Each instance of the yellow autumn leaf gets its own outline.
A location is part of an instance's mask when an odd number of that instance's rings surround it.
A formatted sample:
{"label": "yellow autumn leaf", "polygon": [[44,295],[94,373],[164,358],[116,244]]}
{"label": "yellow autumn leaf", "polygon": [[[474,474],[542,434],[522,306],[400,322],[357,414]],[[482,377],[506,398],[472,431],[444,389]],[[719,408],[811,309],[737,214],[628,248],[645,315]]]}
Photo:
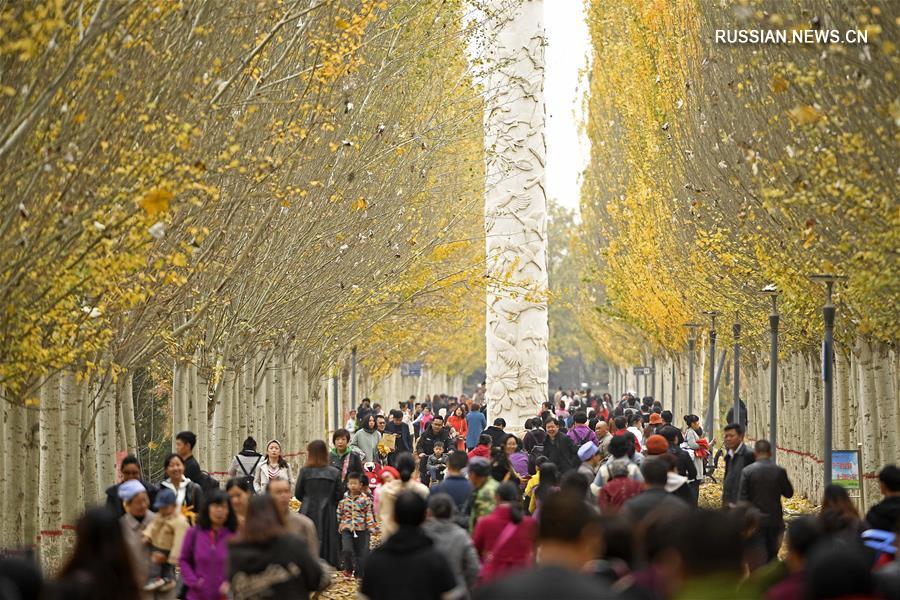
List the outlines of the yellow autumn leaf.
{"label": "yellow autumn leaf", "polygon": [[802,125],[814,123],[825,117],[824,114],[813,106],[807,105],[798,105],[788,111],[789,117],[797,124]]}
{"label": "yellow autumn leaf", "polygon": [[349,28],[350,27],[350,23],[344,19],[340,17],[336,17],[335,22],[337,27],[343,30],[345,30]]}
{"label": "yellow autumn leaf", "polygon": [[79,112],[73,119],[74,123],[79,125],[85,122],[86,118],[86,116],[85,112]]}
{"label": "yellow autumn leaf", "polygon": [[775,74],[772,78],[771,82],[771,86],[774,93],[778,94],[783,92],[787,90],[788,86],[788,81],[784,77],[779,74]]}
{"label": "yellow autumn leaf", "polygon": [[169,190],[157,188],[147,193],[140,199],[139,204],[149,215],[153,216],[166,211],[174,194]]}
{"label": "yellow autumn leaf", "polygon": [[363,196],[354,201],[352,205],[353,209],[357,211],[361,211],[365,210],[368,206],[367,202]]}
{"label": "yellow autumn leaf", "polygon": [[185,255],[182,253],[177,253],[171,256],[171,262],[174,266],[179,267],[184,267],[188,264]]}

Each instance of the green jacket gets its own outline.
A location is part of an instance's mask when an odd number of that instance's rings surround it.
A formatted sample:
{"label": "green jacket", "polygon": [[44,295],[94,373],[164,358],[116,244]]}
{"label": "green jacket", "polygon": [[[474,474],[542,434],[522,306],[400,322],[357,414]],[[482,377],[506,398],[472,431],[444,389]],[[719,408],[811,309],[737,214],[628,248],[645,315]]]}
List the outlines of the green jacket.
{"label": "green jacket", "polygon": [[492,512],[496,505],[496,491],[499,485],[497,481],[492,477],[488,477],[487,481],[477,490],[473,492],[473,499],[470,514],[470,532],[474,531],[475,525],[478,519]]}

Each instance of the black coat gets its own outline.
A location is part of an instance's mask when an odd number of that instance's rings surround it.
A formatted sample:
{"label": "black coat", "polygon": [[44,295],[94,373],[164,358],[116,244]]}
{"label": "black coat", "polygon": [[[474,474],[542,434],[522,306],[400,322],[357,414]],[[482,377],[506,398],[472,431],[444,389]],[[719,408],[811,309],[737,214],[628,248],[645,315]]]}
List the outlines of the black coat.
{"label": "black coat", "polygon": [[738,497],[739,501],[748,501],[762,512],[761,526],[779,526],[783,524],[783,514],[781,502],[781,497],[792,498],[794,491],[785,469],[779,466],[769,459],[763,459],[748,465],[742,470]]}
{"label": "black coat", "polygon": [[483,432],[484,435],[488,435],[491,439],[491,447],[502,446],[505,442],[508,435],[501,429],[495,426],[491,425],[486,428]]}
{"label": "black coat", "polygon": [[693,460],[687,452],[679,447],[670,447],[669,452],[675,456],[676,460],[676,467],[678,474],[687,477],[688,481],[694,481],[697,477],[697,470]]}
{"label": "black coat", "polygon": [[[351,449],[350,451],[343,455],[338,455],[332,450],[329,455],[330,465],[338,470],[342,475],[342,482],[346,483],[346,478],[352,473],[363,474],[363,464],[362,459],[359,454]],[[346,471],[344,469],[346,462]]]}
{"label": "black coat", "polygon": [[431,455],[434,453],[433,447],[436,442],[442,442],[446,451],[451,450],[450,434],[447,428],[442,428],[438,434],[435,434],[430,422],[426,429],[421,435],[418,440],[416,449],[417,453]]}
{"label": "black coat", "polygon": [[722,501],[724,506],[737,503],[739,493],[741,478],[741,473],[746,466],[752,464],[755,460],[753,453],[745,444],[741,443],[733,457],[725,453],[725,475],[723,481],[723,494]]}
{"label": "black coat", "polygon": [[662,488],[650,488],[626,500],[622,506],[622,511],[626,514],[631,522],[636,523],[643,520],[650,512],[659,509],[689,509],[689,504],[681,498],[666,491]]}
{"label": "black coat", "polygon": [[444,594],[455,588],[457,584],[455,576],[446,558],[434,546],[433,542],[420,527],[402,526],[386,542],[374,549],[366,561],[364,577],[359,591],[371,600],[440,600]]}
{"label": "black coat", "polygon": [[320,557],[332,565],[339,567],[340,542],[338,534],[337,505],[343,494],[343,490],[340,471],[330,465],[326,467],[305,467],[300,470],[295,489],[295,497],[302,502],[300,512],[310,518],[315,525],[320,545]]}
{"label": "black coat", "polygon": [[[283,599],[308,599],[311,593],[316,591],[322,574],[322,569],[316,557],[312,556],[306,541],[296,536],[288,534],[276,538],[266,544],[252,544],[237,542],[231,544],[228,553],[229,578],[235,597],[269,597]],[[248,592],[258,587],[259,592],[252,595]]]}
{"label": "black coat", "polygon": [[473,596],[475,600],[541,600],[549,598],[556,600],[601,600],[621,597],[601,581],[584,573],[573,571],[557,566],[539,566],[532,569],[523,569],[476,589]]}
{"label": "black coat", "polygon": [[549,461],[554,463],[558,468],[561,474],[577,468],[580,463],[577,454],[577,449],[573,441],[566,435],[560,431],[555,438],[551,438],[549,435],[545,438],[543,446],[543,455],[547,457]]}
{"label": "black coat", "polygon": [[896,496],[886,498],[881,502],[871,507],[866,516],[866,522],[870,528],[884,530],[893,532],[900,523],[900,496]]}
{"label": "black coat", "polygon": [[412,438],[408,427],[406,423],[397,424],[392,421],[387,421],[385,428],[385,433],[393,434],[397,436],[395,443],[395,453],[404,452],[412,452],[413,448]]}

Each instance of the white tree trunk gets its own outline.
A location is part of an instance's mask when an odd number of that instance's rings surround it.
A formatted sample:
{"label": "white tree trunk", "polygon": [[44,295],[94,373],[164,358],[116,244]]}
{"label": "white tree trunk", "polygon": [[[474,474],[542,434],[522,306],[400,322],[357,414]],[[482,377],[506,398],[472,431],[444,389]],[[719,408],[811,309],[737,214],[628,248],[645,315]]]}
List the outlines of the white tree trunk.
{"label": "white tree trunk", "polygon": [[102,493],[106,486],[110,485],[114,482],[115,474],[115,465],[116,443],[115,404],[114,391],[110,389],[113,384],[108,382],[100,391],[96,400],[97,404],[95,409],[97,413],[95,425],[96,438],[96,469],[98,484],[97,497],[102,497]]}
{"label": "white tree trunk", "polygon": [[51,575],[56,573],[60,565],[63,547],[62,520],[62,501],[64,497],[59,485],[63,480],[63,425],[60,398],[60,387],[59,376],[54,374],[48,377],[43,383],[40,389],[39,434],[40,440],[40,467],[37,475],[39,479],[38,513],[39,529],[38,545],[41,562],[44,572]]}
{"label": "white tree trunk", "polygon": [[[84,504],[84,486],[82,468],[82,412],[81,405],[83,400],[82,383],[76,381],[74,374],[64,371],[60,378],[60,403],[62,411],[62,419],[63,435],[61,495],[64,500],[62,508],[62,521],[64,528],[66,546],[70,546],[73,527]],[[46,466],[42,464],[42,469]]]}
{"label": "white tree trunk", "polygon": [[486,320],[487,400],[491,417],[503,416],[512,427],[519,427],[547,397],[549,334],[545,293],[547,286],[546,192],[543,186],[546,150],[544,135],[545,111],[543,95],[545,42],[542,0],[531,0],[520,4],[513,15],[508,14],[509,2],[494,0],[487,7],[494,10],[490,58],[493,68],[488,78],[485,119],[486,171],[485,221],[489,277]]}

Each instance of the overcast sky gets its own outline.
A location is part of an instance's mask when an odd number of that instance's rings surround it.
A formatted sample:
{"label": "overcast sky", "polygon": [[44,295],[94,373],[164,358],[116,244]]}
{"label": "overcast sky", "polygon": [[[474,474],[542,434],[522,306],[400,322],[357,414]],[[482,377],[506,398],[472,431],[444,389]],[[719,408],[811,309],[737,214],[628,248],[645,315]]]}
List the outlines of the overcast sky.
{"label": "overcast sky", "polygon": [[548,151],[546,182],[548,197],[567,207],[577,210],[579,205],[581,174],[589,158],[589,144],[579,131],[584,85],[579,85],[579,72],[586,68],[589,49],[589,38],[584,12],[584,0],[544,0],[544,7],[548,46],[546,54],[545,95],[547,114],[546,128]]}

